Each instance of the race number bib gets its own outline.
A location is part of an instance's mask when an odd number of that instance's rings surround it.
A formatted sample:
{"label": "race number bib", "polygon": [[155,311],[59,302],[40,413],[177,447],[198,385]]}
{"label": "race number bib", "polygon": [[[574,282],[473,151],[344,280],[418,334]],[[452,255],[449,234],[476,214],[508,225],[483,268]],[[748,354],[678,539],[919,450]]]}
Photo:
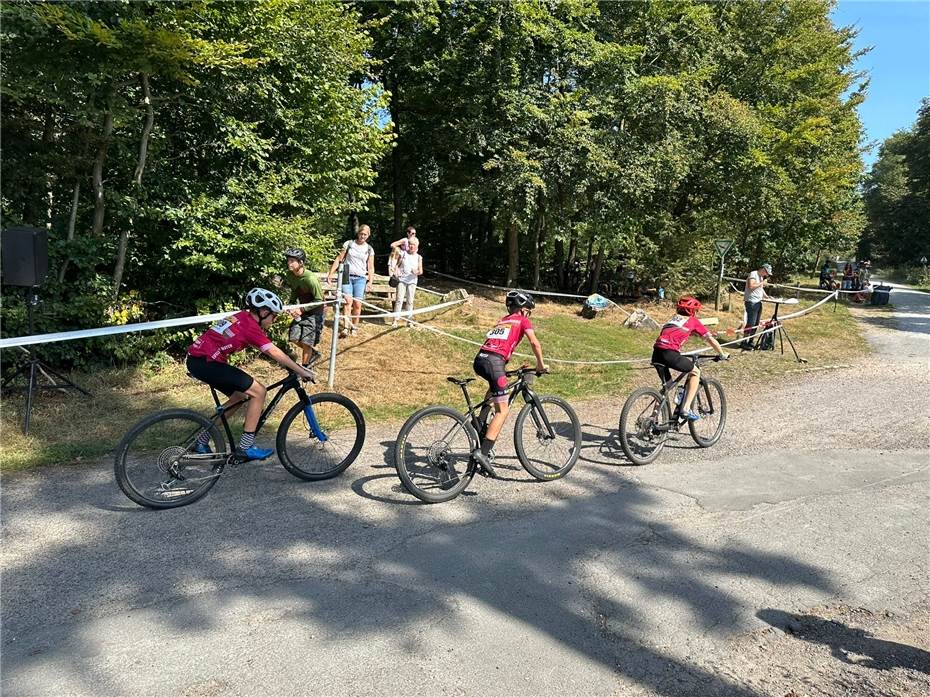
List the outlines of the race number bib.
{"label": "race number bib", "polygon": [[229,337],[231,328],[235,322],[235,318],[229,318],[227,319],[221,320],[212,326],[211,330],[217,333]]}
{"label": "race number bib", "polygon": [[486,338],[490,340],[507,340],[511,330],[511,324],[501,324],[498,325],[487,333]]}

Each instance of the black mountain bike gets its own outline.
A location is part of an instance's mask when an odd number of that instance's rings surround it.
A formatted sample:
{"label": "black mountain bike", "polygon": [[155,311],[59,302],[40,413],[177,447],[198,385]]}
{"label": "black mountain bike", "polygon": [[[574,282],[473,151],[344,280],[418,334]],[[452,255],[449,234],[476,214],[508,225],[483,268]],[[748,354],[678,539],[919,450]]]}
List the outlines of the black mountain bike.
{"label": "black mountain bike", "polygon": [[[402,427],[395,442],[394,461],[398,474],[406,489],[421,501],[432,503],[447,501],[458,495],[469,485],[479,466],[471,457],[472,451],[477,448],[493,415],[493,405],[490,398],[473,405],[466,386],[476,378],[460,379],[448,376],[447,380],[461,387],[468,409],[466,415],[442,404],[429,406],[413,414]],[[541,482],[564,477],[575,464],[580,453],[581,427],[577,415],[570,405],[559,397],[538,395],[530,388],[538,375],[534,369],[526,367],[505,372],[507,376],[518,378],[507,385],[509,405],[521,394],[526,403],[517,415],[514,430],[514,441],[518,459],[526,471]]]}
{"label": "black mountain bike", "polygon": [[[627,457],[636,465],[644,465],[653,461],[658,455],[671,432],[677,432],[687,420],[682,417],[674,417],[673,413],[685,387],[683,382],[689,373],[681,373],[673,380],[668,367],[661,364],[653,363],[662,381],[661,388],[643,387],[635,390],[627,399],[621,412],[619,423],[619,435],[622,448]],[[687,421],[692,438],[700,447],[709,447],[717,443],[722,435],[726,420],[726,400],[723,388],[719,381],[702,373],[699,387],[692,404],[692,410],[701,417],[698,421]],[[696,364],[721,360],[720,356],[696,356]]]}
{"label": "black mountain bike", "polygon": [[[117,447],[114,468],[118,486],[131,500],[143,506],[156,509],[179,507],[199,500],[212,488],[227,465],[236,466],[245,461],[236,451],[235,441],[217,391],[210,387],[217,408],[211,417],[186,409],[170,409],[158,412],[143,419],[128,432]],[[312,481],[332,478],[344,471],[358,456],[365,439],[365,420],[358,406],[345,396],[334,393],[307,394],[297,374],[289,372],[288,376],[270,386],[269,391],[280,388],[262,413],[256,429],[257,434],[286,393],[294,390],[299,399],[284,416],[277,431],[276,451],[281,464],[295,477]],[[198,440],[203,433],[209,434],[209,442],[198,449]]]}

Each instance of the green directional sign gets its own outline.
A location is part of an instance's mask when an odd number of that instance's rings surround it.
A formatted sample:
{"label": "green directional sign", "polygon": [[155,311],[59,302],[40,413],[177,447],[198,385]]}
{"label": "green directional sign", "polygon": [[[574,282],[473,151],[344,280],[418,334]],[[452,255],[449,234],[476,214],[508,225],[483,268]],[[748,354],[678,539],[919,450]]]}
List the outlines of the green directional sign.
{"label": "green directional sign", "polygon": [[723,257],[726,253],[732,246],[735,240],[729,239],[722,239],[720,240],[715,240],[714,245],[719,255]]}

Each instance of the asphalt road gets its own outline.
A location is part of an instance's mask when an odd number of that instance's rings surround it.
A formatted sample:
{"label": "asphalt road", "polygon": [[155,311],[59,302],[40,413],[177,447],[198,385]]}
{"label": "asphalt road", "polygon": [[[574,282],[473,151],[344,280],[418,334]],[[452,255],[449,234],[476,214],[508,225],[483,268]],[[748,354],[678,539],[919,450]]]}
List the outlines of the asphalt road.
{"label": "asphalt road", "polygon": [[[856,312],[875,346],[875,356],[847,368],[796,372],[777,385],[733,392],[727,431],[719,446],[701,451],[685,436],[670,444],[656,463],[640,469],[626,463],[614,438],[621,397],[579,405],[585,436],[582,458],[567,480],[538,485],[511,461],[503,481],[476,480],[467,494],[448,504],[423,506],[404,492],[385,456],[398,427],[372,428],[360,459],[340,479],[314,484],[297,481],[274,462],[230,471],[204,500],[181,510],[148,512],[126,501],[113,482],[111,464],[6,477],[2,489],[2,644],[0,689],[4,695],[454,695],[721,695],[852,694],[842,682],[851,670],[831,645],[802,671],[764,642],[794,614],[839,605],[910,622],[928,617],[930,490],[930,302],[927,296],[894,292],[894,313],[868,307]],[[930,692],[930,640],[918,632],[897,637],[896,669],[910,695]]]}

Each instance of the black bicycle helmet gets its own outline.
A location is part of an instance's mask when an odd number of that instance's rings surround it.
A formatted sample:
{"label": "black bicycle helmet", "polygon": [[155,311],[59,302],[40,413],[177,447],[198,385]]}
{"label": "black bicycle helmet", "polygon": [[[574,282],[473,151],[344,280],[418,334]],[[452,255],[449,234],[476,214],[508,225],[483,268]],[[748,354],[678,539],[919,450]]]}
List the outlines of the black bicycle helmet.
{"label": "black bicycle helmet", "polygon": [[283,254],[286,258],[294,258],[298,260],[301,264],[305,263],[306,259],[306,254],[304,250],[300,248],[296,247],[292,247],[285,250]]}
{"label": "black bicycle helmet", "polygon": [[518,290],[512,290],[507,293],[505,302],[508,310],[511,313],[524,308],[531,310],[535,307],[535,301],[529,292]]}

